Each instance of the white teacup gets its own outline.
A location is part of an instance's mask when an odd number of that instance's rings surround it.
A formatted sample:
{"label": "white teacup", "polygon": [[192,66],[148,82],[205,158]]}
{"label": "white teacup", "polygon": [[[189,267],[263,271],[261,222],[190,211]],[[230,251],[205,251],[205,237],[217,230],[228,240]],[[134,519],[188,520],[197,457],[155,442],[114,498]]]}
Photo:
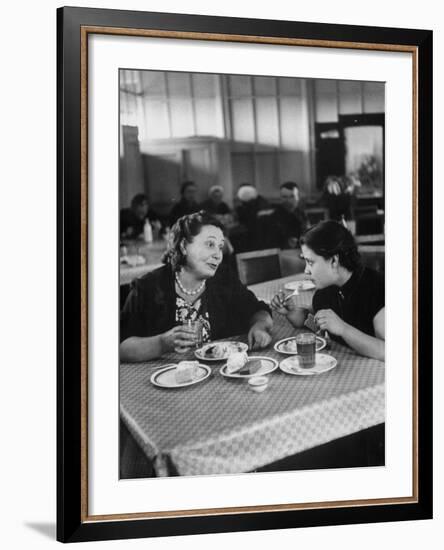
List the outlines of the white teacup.
{"label": "white teacup", "polygon": [[254,376],[248,380],[248,384],[251,390],[258,393],[263,392],[266,388],[268,384],[268,378],[265,376]]}

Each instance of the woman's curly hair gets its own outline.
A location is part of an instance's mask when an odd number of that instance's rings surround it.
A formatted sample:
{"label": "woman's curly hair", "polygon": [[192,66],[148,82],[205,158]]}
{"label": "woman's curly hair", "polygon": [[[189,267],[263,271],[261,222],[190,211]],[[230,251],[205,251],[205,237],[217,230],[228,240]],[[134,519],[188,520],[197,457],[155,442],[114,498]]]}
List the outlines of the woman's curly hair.
{"label": "woman's curly hair", "polygon": [[182,248],[185,243],[191,243],[196,235],[198,235],[203,227],[210,225],[220,228],[224,233],[224,226],[220,221],[211,215],[204,211],[183,216],[176,221],[171,230],[167,246],[167,250],[162,259],[163,262],[170,265],[174,271],[179,271],[181,267],[186,264],[186,257]]}
{"label": "woman's curly hair", "polygon": [[300,243],[305,245],[318,255],[328,259],[338,254],[340,265],[352,272],[362,265],[361,257],[358,250],[356,242],[351,232],[339,222],[330,220],[321,222],[307,230],[300,239]]}

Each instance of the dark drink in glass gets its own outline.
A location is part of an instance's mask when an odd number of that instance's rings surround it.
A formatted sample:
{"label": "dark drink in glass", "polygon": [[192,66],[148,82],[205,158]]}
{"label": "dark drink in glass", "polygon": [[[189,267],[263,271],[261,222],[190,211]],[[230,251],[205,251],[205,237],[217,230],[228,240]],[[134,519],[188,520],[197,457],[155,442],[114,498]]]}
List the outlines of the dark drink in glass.
{"label": "dark drink in glass", "polygon": [[297,345],[297,353],[299,357],[299,363],[301,368],[309,368],[313,367],[315,363],[316,351],[316,339],[315,334],[311,333],[301,333],[296,336],[295,340]]}

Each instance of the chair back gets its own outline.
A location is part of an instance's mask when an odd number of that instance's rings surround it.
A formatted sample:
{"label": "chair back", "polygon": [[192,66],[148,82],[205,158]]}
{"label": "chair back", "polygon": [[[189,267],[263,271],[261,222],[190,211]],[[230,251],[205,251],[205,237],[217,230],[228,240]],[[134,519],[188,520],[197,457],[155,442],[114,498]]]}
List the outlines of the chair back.
{"label": "chair back", "polygon": [[276,248],[260,250],[236,254],[236,263],[240,280],[244,285],[249,285],[282,277],[281,276],[280,256],[279,255],[280,249]]}
{"label": "chair back", "polygon": [[356,228],[356,235],[365,235],[380,234],[384,232],[384,215],[376,211],[374,212],[365,213],[359,214],[355,214]]}
{"label": "chair back", "polygon": [[382,273],[385,273],[385,245],[359,245],[358,248],[360,254],[364,265]]}
{"label": "chair back", "polygon": [[305,213],[307,217],[308,222],[310,226],[316,225],[319,222],[328,220],[329,214],[328,216],[328,211],[326,208],[318,207],[311,207],[305,209]]}

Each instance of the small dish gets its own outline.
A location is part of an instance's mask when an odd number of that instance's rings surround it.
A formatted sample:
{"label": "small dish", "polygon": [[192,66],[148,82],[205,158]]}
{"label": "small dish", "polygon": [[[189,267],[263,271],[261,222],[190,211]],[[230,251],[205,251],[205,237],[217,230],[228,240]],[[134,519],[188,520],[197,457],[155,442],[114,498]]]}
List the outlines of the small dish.
{"label": "small dish", "polygon": [[230,374],[227,370],[227,364],[223,365],[220,370],[221,375],[228,378],[247,379],[257,376],[264,376],[272,372],[278,368],[278,362],[270,357],[260,356],[253,356],[248,358],[247,362],[240,370]]}
{"label": "small dish", "polygon": [[316,354],[316,358],[314,366],[309,368],[302,368],[300,365],[298,356],[288,357],[281,362],[279,366],[280,370],[287,374],[304,376],[321,374],[334,368],[337,364],[337,360],[329,354]]}
{"label": "small dish", "polygon": [[308,279],[303,279],[305,280],[293,281],[292,281],[285,283],[284,287],[286,290],[290,290],[305,291],[312,290],[316,287],[312,280]]}
{"label": "small dish", "polygon": [[268,385],[268,378],[265,376],[252,376],[254,377],[248,379],[248,384],[250,389],[255,392],[258,393],[264,392]]}

